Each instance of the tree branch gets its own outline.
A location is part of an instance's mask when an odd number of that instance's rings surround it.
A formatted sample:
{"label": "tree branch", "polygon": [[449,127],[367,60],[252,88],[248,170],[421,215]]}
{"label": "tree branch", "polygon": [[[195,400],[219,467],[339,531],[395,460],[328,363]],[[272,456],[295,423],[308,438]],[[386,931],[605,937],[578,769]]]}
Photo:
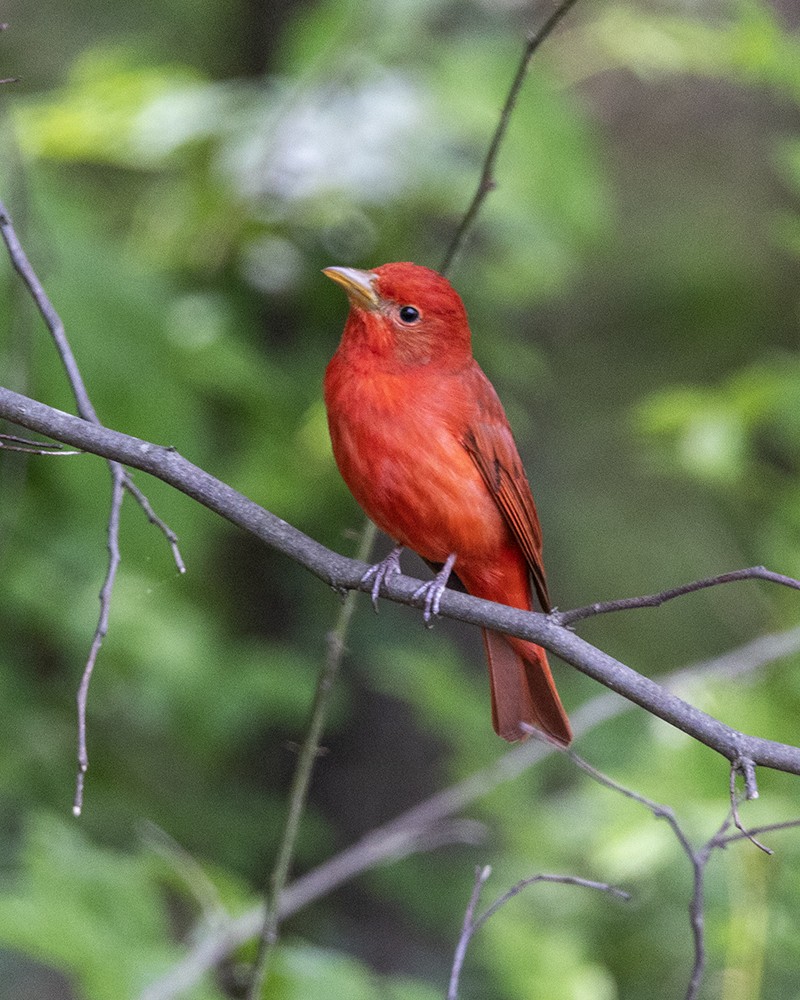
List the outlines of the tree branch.
{"label": "tree branch", "polygon": [[[5,389],[0,389],[0,417],[65,443],[139,469],[161,479],[300,564],[338,591],[369,589],[362,581],[366,565],[331,551],[168,448],[98,426]],[[590,644],[546,615],[506,607],[447,589],[442,599],[441,615],[524,638],[543,646],[577,669],[714,750],[741,769],[757,765],[800,775],[800,748],[744,734],[692,706],[654,682]],[[399,574],[383,587],[385,596],[399,603],[420,606],[414,595],[421,582]]]}
{"label": "tree branch", "polygon": [[469,942],[474,931],[474,916],[483,887],[491,874],[491,865],[476,869],[474,884],[465,913],[461,932],[453,960],[448,991],[447,1000],[457,1000],[459,979]]}
{"label": "tree branch", "polygon": [[658,607],[667,602],[678,597],[723,584],[751,579],[759,579],[800,590],[800,581],[795,579],[769,570],[762,566],[748,567],[692,582],[654,594],[594,603],[590,605],[562,612],[557,610],[551,612],[550,617],[559,625],[568,627],[581,620],[598,615],[627,610]]}
{"label": "tree branch", "polygon": [[86,716],[89,687],[95,664],[108,628],[112,594],[121,558],[119,544],[120,516],[124,492],[124,473],[117,463],[112,464],[112,496],[107,537],[109,559],[105,578],[100,594],[100,614],[77,694],[78,726],[78,768],[73,806],[73,815],[78,816],[82,813],[85,776],[89,765],[86,732]]}
{"label": "tree branch", "polygon": [[518,65],[516,73],[508,92],[494,133],[488,149],[475,193],[446,252],[439,269],[444,275],[449,271],[488,194],[496,187],[494,168],[514,109],[534,55],[540,46],[574,5],[577,0],[562,0],[540,28],[529,36]]}
{"label": "tree branch", "polygon": [[12,451],[40,456],[72,456],[84,454],[77,450],[65,450],[60,443],[45,442],[37,441],[6,433],[0,433],[0,450]]}

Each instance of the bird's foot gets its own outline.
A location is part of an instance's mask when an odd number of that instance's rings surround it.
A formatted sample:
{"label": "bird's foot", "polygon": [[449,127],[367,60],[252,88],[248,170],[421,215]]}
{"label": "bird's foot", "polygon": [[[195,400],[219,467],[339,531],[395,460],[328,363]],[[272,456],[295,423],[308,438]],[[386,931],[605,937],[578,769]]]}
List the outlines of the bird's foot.
{"label": "bird's foot", "polygon": [[456,560],[456,556],[453,552],[448,557],[442,568],[431,581],[427,582],[415,591],[413,595],[414,600],[424,596],[423,617],[426,625],[430,625],[432,617],[438,616],[441,598]]}
{"label": "bird's foot", "polygon": [[396,546],[382,561],[371,566],[361,578],[361,583],[366,583],[373,579],[373,583],[370,593],[373,606],[376,612],[378,611],[378,599],[381,585],[391,577],[401,573],[400,556],[403,546]]}

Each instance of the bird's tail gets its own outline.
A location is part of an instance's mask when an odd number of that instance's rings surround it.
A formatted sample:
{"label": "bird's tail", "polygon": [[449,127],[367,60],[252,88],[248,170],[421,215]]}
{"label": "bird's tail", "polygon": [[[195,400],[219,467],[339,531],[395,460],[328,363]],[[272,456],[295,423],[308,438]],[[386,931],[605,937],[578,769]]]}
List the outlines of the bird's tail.
{"label": "bird's tail", "polygon": [[493,725],[497,735],[511,742],[524,738],[525,734],[519,723],[525,723],[539,730],[557,744],[565,746],[571,742],[572,733],[568,718],[558,695],[545,652],[542,648],[530,642],[484,629],[483,634],[489,667]]}

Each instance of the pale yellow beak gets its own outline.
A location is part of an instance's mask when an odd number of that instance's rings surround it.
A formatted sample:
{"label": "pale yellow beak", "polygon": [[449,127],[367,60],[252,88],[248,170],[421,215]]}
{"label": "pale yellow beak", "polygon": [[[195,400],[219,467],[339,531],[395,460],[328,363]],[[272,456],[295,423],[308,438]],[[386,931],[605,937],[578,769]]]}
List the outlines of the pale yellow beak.
{"label": "pale yellow beak", "polygon": [[352,305],[364,309],[373,310],[378,308],[380,300],[374,287],[375,273],[347,267],[333,266],[323,269],[322,273],[342,286],[345,290]]}

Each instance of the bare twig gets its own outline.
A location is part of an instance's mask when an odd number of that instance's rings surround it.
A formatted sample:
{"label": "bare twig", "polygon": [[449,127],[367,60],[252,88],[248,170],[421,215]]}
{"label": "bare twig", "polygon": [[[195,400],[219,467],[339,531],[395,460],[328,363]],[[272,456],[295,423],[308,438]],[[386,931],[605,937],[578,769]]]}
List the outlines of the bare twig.
{"label": "bare twig", "polygon": [[[120,511],[126,489],[142,507],[148,519],[164,533],[171,547],[179,572],[186,572],[177,544],[177,537],[155,513],[144,494],[132,483],[129,474],[119,462],[110,457],[109,466],[112,482],[112,496],[108,520],[107,541],[109,560],[106,575],[100,594],[100,610],[97,624],[77,695],[78,721],[78,768],[72,812],[77,816],[82,812],[85,775],[88,767],[86,739],[86,711],[89,686],[95,663],[107,631],[112,595],[120,560],[119,539]],[[97,426],[101,425],[87,390],[60,316],[47,295],[20,242],[4,204],[0,200],[0,230],[12,263],[36,305],[52,337],[74,395],[78,412],[83,420]]]}
{"label": "bare twig", "polygon": [[[328,637],[327,653],[319,676],[307,732],[301,748],[290,791],[288,812],[279,849],[270,878],[258,951],[247,995],[248,1000],[258,1000],[262,994],[262,987],[268,973],[269,963],[278,940],[281,898],[285,890],[294,856],[297,837],[307,798],[309,784],[320,742],[335,681],[345,651],[345,639],[355,607],[355,592],[350,592],[345,599],[334,628]],[[368,558],[374,544],[376,529],[372,523],[366,521],[358,548],[357,558],[363,562]]]}
{"label": "bare twig", "polygon": [[120,515],[123,497],[123,474],[120,466],[112,467],[112,496],[107,541],[109,560],[105,579],[100,594],[100,614],[77,694],[78,728],[78,768],[73,806],[73,815],[78,816],[82,813],[85,776],[89,763],[86,739],[86,715],[89,687],[97,657],[107,632],[113,590],[120,561],[119,536]]}
{"label": "bare twig", "polygon": [[76,450],[65,450],[62,444],[55,442],[41,442],[6,433],[0,433],[0,450],[10,451],[41,456],[72,456],[84,453]]}
{"label": "bare twig", "polygon": [[[765,833],[777,832],[789,829],[795,829],[800,827],[800,817],[792,820],[782,821],[755,827],[749,830],[740,830],[736,833],[727,834],[727,833],[718,834],[713,838],[714,846],[723,848],[732,843],[747,839],[752,841],[753,835],[761,835]],[[770,850],[769,854],[775,853]]]}
{"label": "bare twig", "polygon": [[561,0],[561,2],[537,31],[529,35],[513,80],[508,92],[494,133],[487,152],[476,191],[446,252],[439,269],[444,275],[449,271],[488,194],[496,187],[494,168],[514,109],[534,55],[540,46],[574,5],[577,0]]}
{"label": "bare twig", "polygon": [[177,535],[155,512],[148,498],[136,485],[128,473],[124,484],[127,491],[138,503],[148,521],[164,535],[170,547],[175,564],[180,574],[185,574],[186,568],[179,547]]}
{"label": "bare twig", "polygon": [[476,871],[474,884],[465,913],[461,932],[453,960],[448,991],[447,1000],[457,1000],[459,978],[469,942],[474,931],[474,917],[483,887],[491,874],[491,867],[487,865],[482,868],[478,867]]}
{"label": "bare twig", "polygon": [[456,950],[451,971],[447,1000],[457,1000],[459,980],[467,948],[473,936],[499,909],[529,886],[540,883],[552,883],[578,886],[607,893],[627,901],[631,898],[629,893],[609,884],[569,875],[539,874],[521,880],[497,899],[478,918],[474,917],[483,887],[491,873],[491,867],[477,868],[473,890],[465,914],[462,930]]}
{"label": "bare twig", "polygon": [[[756,839],[752,832],[748,831],[742,824],[739,813],[739,797],[737,789],[737,776],[745,770],[741,764],[735,762],[731,764],[730,773],[729,789],[730,799],[730,810],[732,821],[737,829],[758,848],[768,855],[772,855],[774,852]],[[745,777],[745,798],[749,800],[757,796],[748,795],[748,779]]]}
{"label": "bare twig", "polygon": [[579,621],[594,616],[614,612],[636,609],[657,607],[675,598],[723,584],[751,579],[759,579],[800,590],[800,581],[795,579],[769,570],[762,565],[733,571],[681,585],[655,594],[594,603],[590,605],[566,611],[553,610],[550,615],[557,624],[568,627]]}
{"label": "bare twig", "polygon": [[[472,823],[450,819],[506,782],[514,780],[557,751],[553,746],[531,740],[501,755],[496,761],[451,787],[438,792],[375,830],[314,870],[295,880],[283,894],[280,915],[282,920],[373,867],[431,847],[436,843],[475,842],[480,832]],[[143,992],[138,1000],[171,1000],[190,988],[207,972],[258,934],[264,919],[264,907],[258,906],[222,925],[216,925],[197,936],[191,949],[166,975]],[[690,684],[701,678],[739,676],[755,671],[771,661],[800,651],[800,627],[746,644],[715,659],[691,664],[663,678],[667,686]],[[632,704],[608,692],[595,698],[571,714],[576,739],[631,709]],[[795,825],[795,820],[755,829],[754,834]],[[730,841],[742,839],[742,834],[729,834]]]}
{"label": "bare twig", "polygon": [[521,880],[499,898],[475,920],[473,930],[477,931],[506,903],[521,892],[528,886],[542,882],[554,884],[574,885],[608,893],[627,902],[631,899],[630,893],[607,883],[570,875],[544,874],[538,874]]}

